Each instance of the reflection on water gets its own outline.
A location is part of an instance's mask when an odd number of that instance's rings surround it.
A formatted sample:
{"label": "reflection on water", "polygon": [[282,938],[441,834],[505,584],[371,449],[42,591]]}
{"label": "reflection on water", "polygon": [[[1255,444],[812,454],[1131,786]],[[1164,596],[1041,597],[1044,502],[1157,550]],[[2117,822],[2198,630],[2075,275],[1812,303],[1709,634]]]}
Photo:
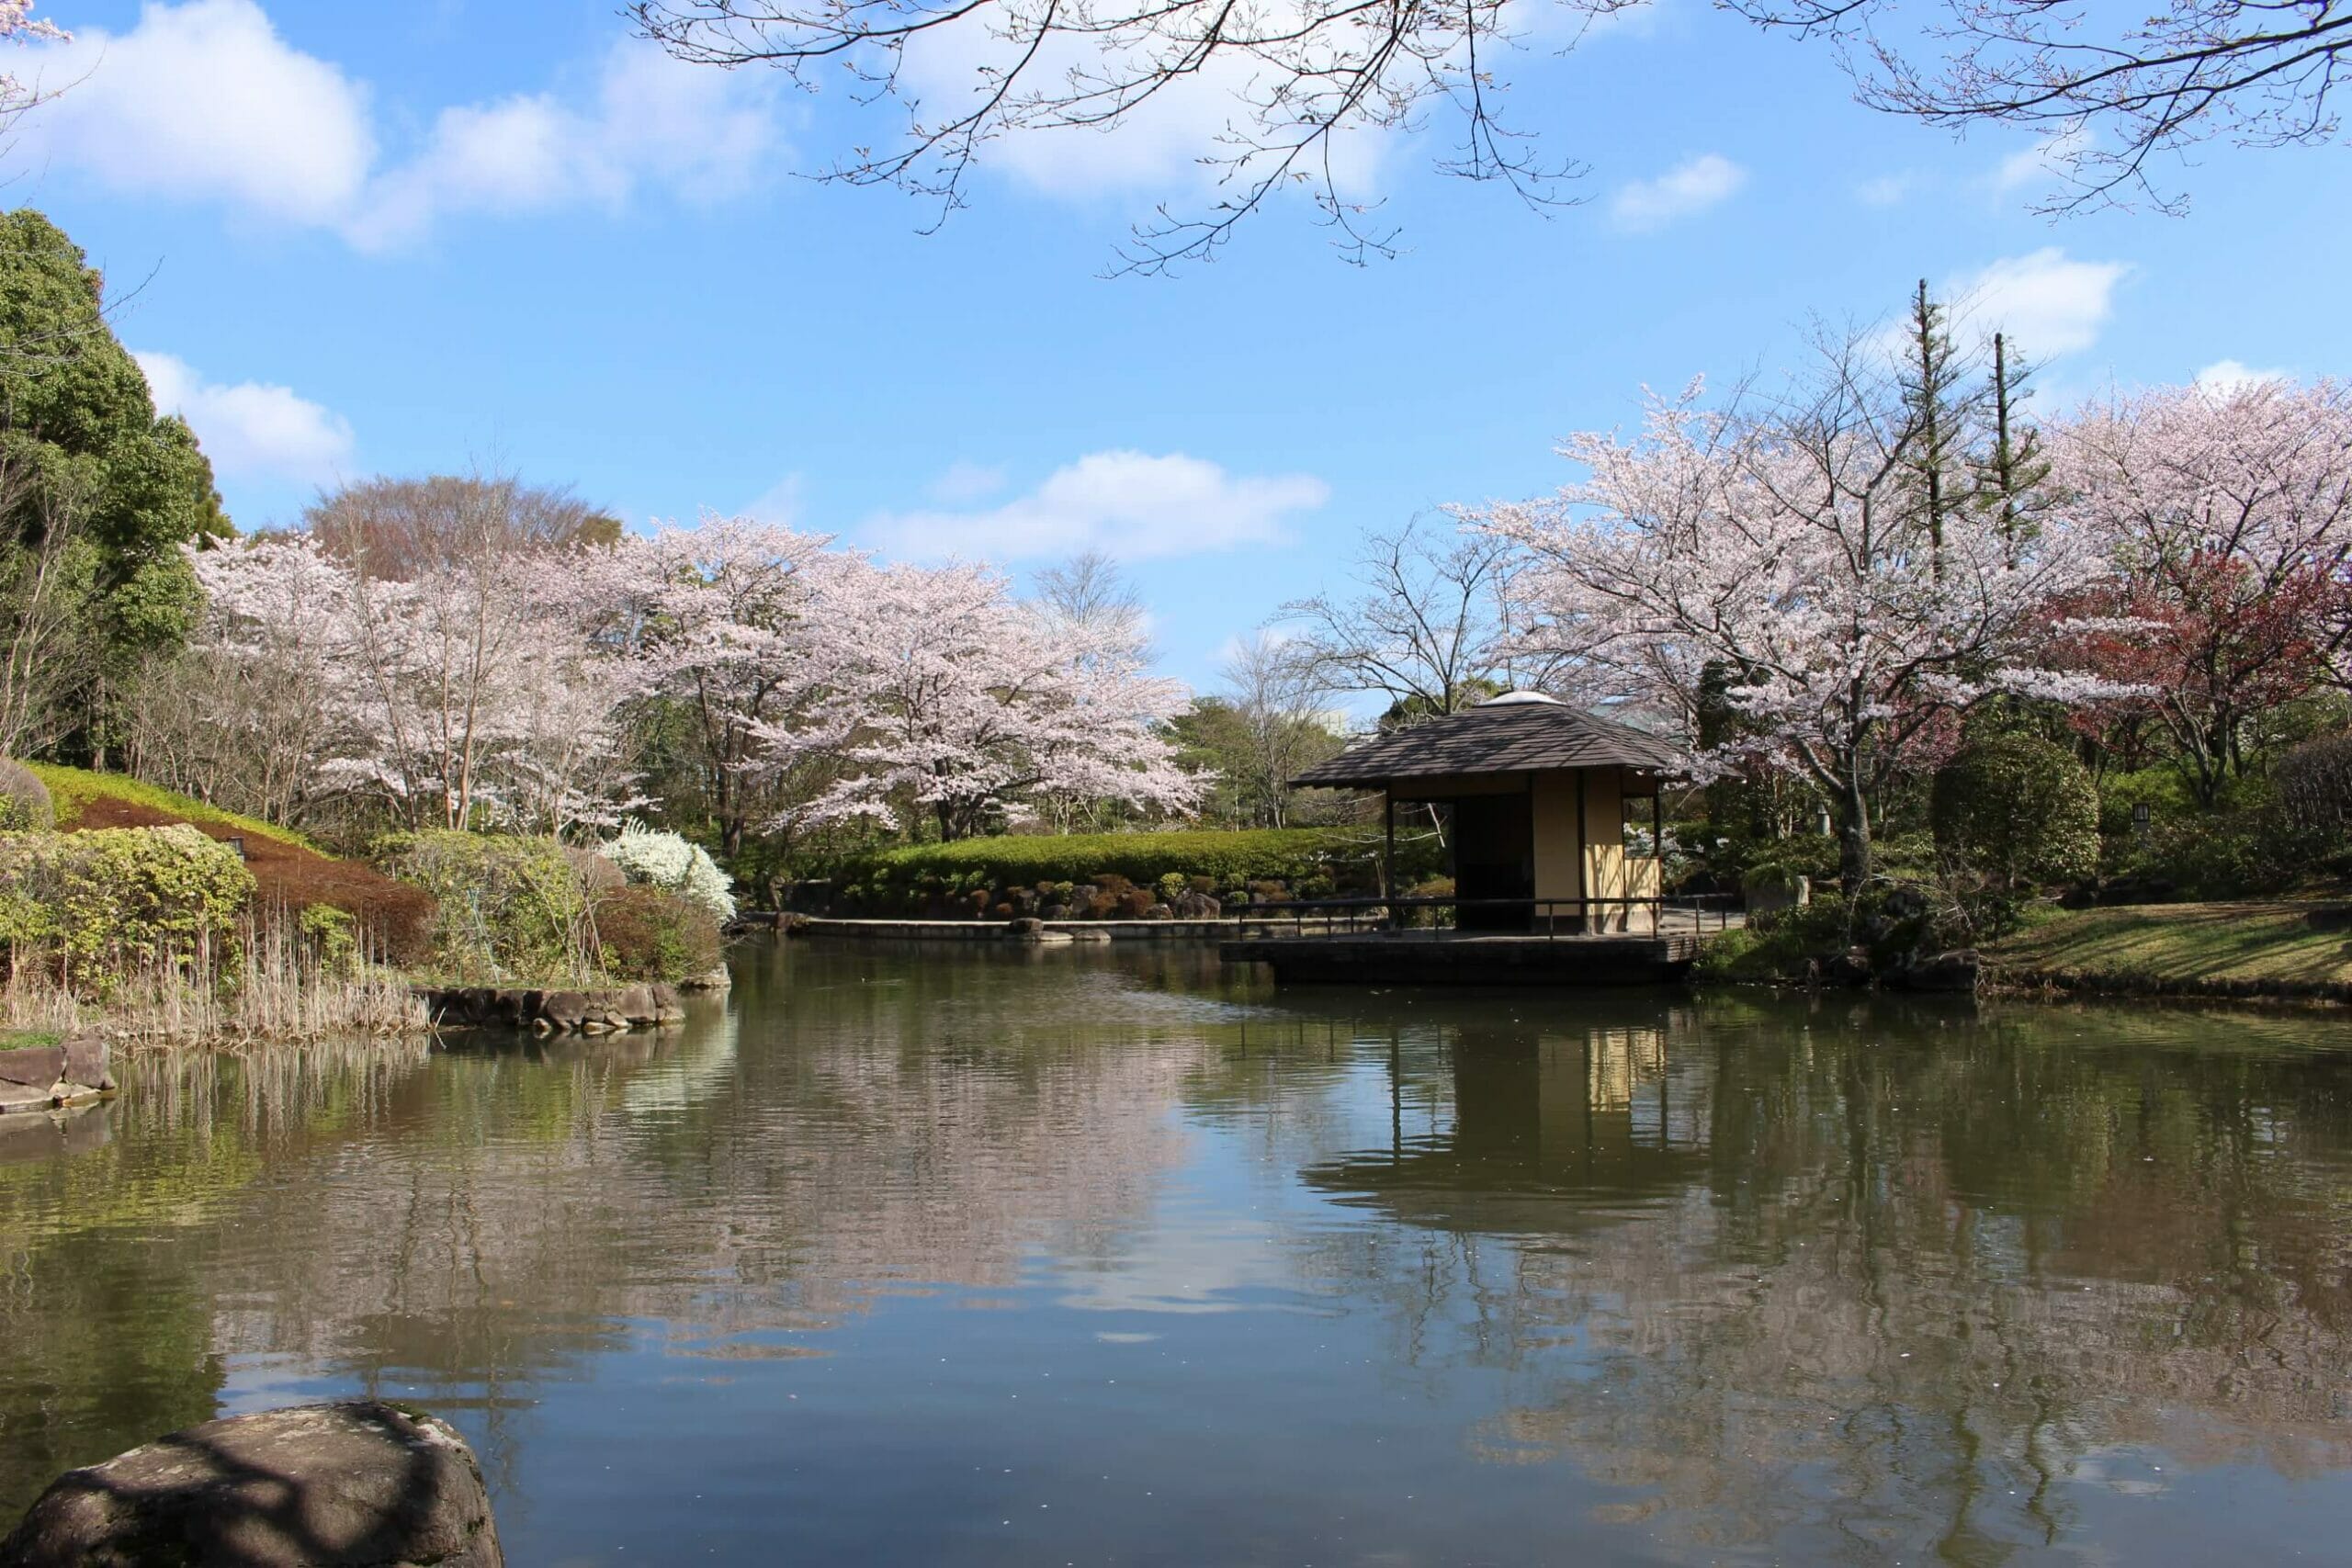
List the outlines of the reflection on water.
{"label": "reflection on water", "polygon": [[65,1122],[0,1127],[0,1505],[17,1509],[57,1471],[219,1412],[367,1389],[447,1413],[481,1449],[514,1561],[1371,1563],[2116,1559],[2336,1556],[2351,1523],[2352,1029],[2328,1016],[1610,994],[1277,990],[1193,952],[874,951],[810,945],[743,953],[736,992],[663,1036],[140,1062],[122,1101]]}

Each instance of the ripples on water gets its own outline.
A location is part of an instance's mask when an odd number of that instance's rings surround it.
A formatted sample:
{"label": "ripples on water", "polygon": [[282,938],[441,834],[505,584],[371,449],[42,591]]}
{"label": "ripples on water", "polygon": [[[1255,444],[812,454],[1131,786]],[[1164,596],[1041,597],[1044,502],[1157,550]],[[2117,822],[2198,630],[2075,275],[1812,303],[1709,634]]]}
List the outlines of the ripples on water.
{"label": "ripples on water", "polygon": [[449,1415],[479,1447],[514,1562],[1391,1564],[1762,1561],[2344,1560],[2352,1531],[2350,1029],[2332,1016],[1602,993],[1279,990],[1193,952],[801,947],[744,952],[735,992],[673,1033],[575,1043],[324,1050],[136,1064],[119,1104],[0,1132],[0,1508],[19,1509],[54,1472],[216,1413],[367,1390]]}

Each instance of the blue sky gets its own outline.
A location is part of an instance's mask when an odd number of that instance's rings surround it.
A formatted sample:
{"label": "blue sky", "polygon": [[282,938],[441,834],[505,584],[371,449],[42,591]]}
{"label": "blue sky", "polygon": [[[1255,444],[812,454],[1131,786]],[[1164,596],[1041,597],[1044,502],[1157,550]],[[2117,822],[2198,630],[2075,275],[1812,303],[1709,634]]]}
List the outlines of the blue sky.
{"label": "blue sky", "polygon": [[2352,241],[2352,152],[2207,150],[2174,176],[2194,199],[2188,217],[2112,212],[2051,222],[2030,210],[2047,185],[2025,135],[1951,136],[1862,109],[1826,50],[1759,33],[1692,0],[1660,0],[1563,57],[1535,50],[1511,62],[1513,117],[1589,167],[1576,209],[1537,216],[1500,191],[1432,175],[1445,128],[1358,144],[1359,178],[1404,231],[1400,259],[1349,267],[1301,205],[1252,221],[1216,264],[1165,280],[1100,276],[1132,219],[1198,191],[1177,126],[1004,149],[941,232],[922,235],[932,211],[893,192],[819,186],[795,174],[888,128],[761,73],[680,68],[630,39],[607,4],[472,0],[356,6],[345,0],[49,1],[40,12],[78,33],[72,49],[27,51],[16,69],[72,88],[17,128],[10,194],[62,222],[124,295],[117,329],[205,442],[241,527],[289,522],[317,487],[346,477],[498,467],[577,490],[630,520],[752,510],[900,554],[986,556],[1023,573],[1091,542],[1124,558],[1141,585],[1170,672],[1208,686],[1224,647],[1291,599],[1337,582],[1359,534],[1449,502],[1535,493],[1560,482],[1559,435],[1630,420],[1643,388],[1786,367],[1812,318],[1866,321],[1894,311],[1917,276],[1967,293],[2044,362],[2044,400],[2234,366],[2313,376],[2344,369],[2352,329],[2331,284]]}

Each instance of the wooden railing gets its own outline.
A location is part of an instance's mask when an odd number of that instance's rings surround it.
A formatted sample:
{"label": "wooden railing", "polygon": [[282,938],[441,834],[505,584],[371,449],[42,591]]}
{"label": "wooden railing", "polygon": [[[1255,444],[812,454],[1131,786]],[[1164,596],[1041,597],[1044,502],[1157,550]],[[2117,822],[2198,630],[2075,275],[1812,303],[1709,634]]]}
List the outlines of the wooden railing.
{"label": "wooden railing", "polygon": [[[1240,924],[1291,928],[1294,936],[1328,935],[1379,931],[1438,939],[1464,931],[1459,920],[1462,910],[1487,910],[1525,919],[1526,925],[1473,923],[1473,934],[1531,935],[1562,939],[1590,934],[1648,934],[1666,930],[1668,914],[1688,915],[1689,925],[1676,928],[1694,931],[1722,931],[1733,923],[1736,900],[1727,895],[1672,897],[1650,896],[1554,899],[1419,897],[1335,898],[1255,905],[1226,910],[1220,919]],[[1636,912],[1647,917],[1645,928],[1634,924]],[[1425,922],[1409,918],[1424,910],[1430,918]]]}

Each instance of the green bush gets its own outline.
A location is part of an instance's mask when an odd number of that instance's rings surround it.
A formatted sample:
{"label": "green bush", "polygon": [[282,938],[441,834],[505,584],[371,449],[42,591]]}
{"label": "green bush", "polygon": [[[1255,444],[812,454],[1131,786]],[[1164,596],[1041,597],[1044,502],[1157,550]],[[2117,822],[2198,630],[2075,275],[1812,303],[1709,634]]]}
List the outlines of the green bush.
{"label": "green bush", "polygon": [[593,977],[598,960],[586,888],[560,843],[547,839],[437,830],[396,835],[377,843],[371,856],[387,874],[432,893],[437,904],[432,930],[433,969],[446,977],[469,981],[545,983]]}
{"label": "green bush", "polygon": [[2152,831],[2161,829],[2165,825],[2191,819],[2199,815],[2178,770],[2167,765],[2109,775],[2099,784],[2099,832],[2110,847],[2110,854],[2119,859],[2129,854],[2135,840],[2134,812],[2139,806],[2146,806]]}
{"label": "green bush", "polygon": [[296,916],[296,930],[311,945],[323,964],[331,970],[343,971],[355,967],[359,957],[356,918],[348,910],[322,903],[303,907]]}
{"label": "green bush", "polygon": [[57,953],[70,980],[85,983],[127,962],[181,959],[232,929],[252,902],[255,882],[235,852],[187,825],[106,829],[74,834],[26,833],[0,837],[0,941],[20,952]]}
{"label": "green bush", "polygon": [[2050,742],[2024,734],[1997,735],[1965,747],[1935,773],[1929,811],[1937,847],[1965,868],[2005,888],[2024,882],[2060,881],[2091,874],[2098,863],[2099,798],[2091,779],[2078,761]]}
{"label": "green bush", "polygon": [[54,827],[55,814],[50,791],[39,776],[23,764],[8,759],[0,759],[0,832],[10,833],[45,831]]}
{"label": "green bush", "polygon": [[603,971],[616,979],[675,983],[711,972],[722,964],[724,945],[719,919],[708,906],[682,894],[645,884],[600,892],[594,902],[594,917]]}

